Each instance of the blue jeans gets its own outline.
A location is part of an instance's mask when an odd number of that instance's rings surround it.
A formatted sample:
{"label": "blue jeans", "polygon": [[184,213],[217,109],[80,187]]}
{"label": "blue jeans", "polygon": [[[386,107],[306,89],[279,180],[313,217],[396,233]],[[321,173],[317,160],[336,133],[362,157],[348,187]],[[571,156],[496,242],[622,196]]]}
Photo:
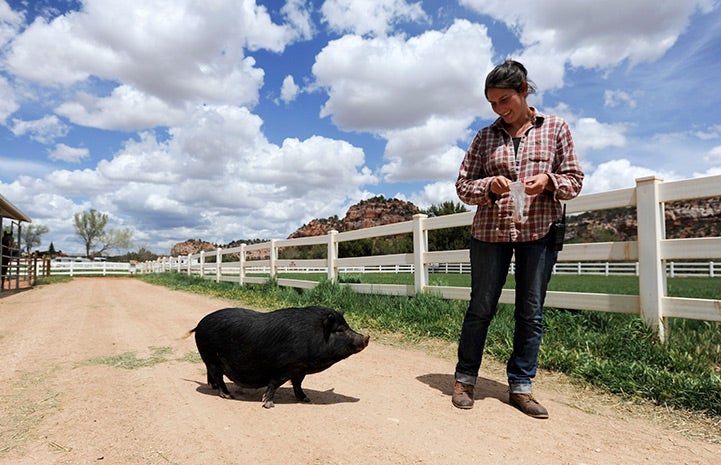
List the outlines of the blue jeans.
{"label": "blue jeans", "polygon": [[548,247],[548,236],[536,241],[516,243],[512,242],[496,243],[482,242],[472,238],[470,248],[471,274],[472,278],[470,302],[463,323],[458,349],[458,361],[454,378],[462,383],[475,385],[481,363],[489,326],[496,313],[498,301],[507,277],[512,257],[515,251],[515,272],[516,286],[515,309],[515,326],[512,353],[507,363],[507,374],[510,391],[514,393],[532,393],[531,384],[537,370],[537,360],[543,332],[542,313],[547,287],[558,253]]}

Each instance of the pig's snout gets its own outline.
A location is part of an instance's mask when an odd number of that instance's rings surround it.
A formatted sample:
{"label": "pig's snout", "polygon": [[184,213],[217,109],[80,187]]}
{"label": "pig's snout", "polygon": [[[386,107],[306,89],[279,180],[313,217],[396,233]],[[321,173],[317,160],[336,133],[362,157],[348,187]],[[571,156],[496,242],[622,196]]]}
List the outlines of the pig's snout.
{"label": "pig's snout", "polygon": [[360,335],[359,334],[355,341],[354,346],[355,352],[353,353],[357,353],[361,351],[367,347],[369,343],[370,337],[371,336],[364,335],[366,336]]}

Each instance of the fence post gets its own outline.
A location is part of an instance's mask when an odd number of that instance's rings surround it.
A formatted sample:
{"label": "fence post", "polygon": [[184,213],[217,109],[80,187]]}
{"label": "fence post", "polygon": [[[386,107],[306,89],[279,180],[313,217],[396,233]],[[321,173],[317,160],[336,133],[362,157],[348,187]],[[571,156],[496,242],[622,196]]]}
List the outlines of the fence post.
{"label": "fence post", "polygon": [[659,338],[663,343],[666,339],[667,323],[663,316],[663,298],[666,294],[666,271],[665,263],[661,256],[661,240],[665,239],[664,222],[664,205],[659,199],[659,186],[663,181],[660,177],[650,176],[636,179],[636,197],[638,232],[639,266],[639,294],[641,315],[649,326],[656,331]]}
{"label": "fence post", "polygon": [[275,279],[277,275],[277,258],[278,256],[276,242],[277,244],[277,239],[271,239],[270,244],[269,256],[270,266],[270,275],[271,279]]}
{"label": "fence post", "polygon": [[337,240],[338,230],[330,230],[327,235],[328,236],[327,251],[327,277],[329,281],[334,282],[337,280],[337,272],[336,261],[338,257],[338,245]]}
{"label": "fence post", "polygon": [[216,283],[219,283],[220,281],[221,276],[222,272],[221,273],[222,256],[221,251],[222,253],[222,248],[220,247],[216,249]]}
{"label": "fence post", "polygon": [[243,285],[245,281],[245,274],[246,252],[246,244],[242,243],[240,247],[239,262],[239,285]]}
{"label": "fence post", "polygon": [[199,260],[200,268],[199,272],[199,276],[204,279],[205,251],[201,249]]}
{"label": "fence post", "polygon": [[421,293],[428,285],[428,271],[425,265],[425,257],[428,250],[428,233],[424,226],[424,221],[428,216],[425,214],[415,214],[413,217],[413,244],[415,293]]}

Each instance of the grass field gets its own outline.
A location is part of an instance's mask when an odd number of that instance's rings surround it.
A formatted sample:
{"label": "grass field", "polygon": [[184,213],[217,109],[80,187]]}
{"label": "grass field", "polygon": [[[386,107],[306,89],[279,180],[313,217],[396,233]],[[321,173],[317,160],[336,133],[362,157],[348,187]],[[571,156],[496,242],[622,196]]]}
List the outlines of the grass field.
{"label": "grass field", "polygon": [[[615,294],[639,295],[638,277],[632,276],[576,275],[563,275],[555,274],[549,284],[549,290],[556,291],[590,292]],[[668,296],[712,299],[721,300],[721,278],[681,278],[677,277],[667,279]],[[342,274],[338,277],[340,282],[366,283],[378,284],[397,284],[414,285],[413,273],[356,273],[354,274]],[[429,283],[434,286],[470,287],[470,274],[461,274],[429,273]],[[280,273],[279,278],[299,279],[315,281],[320,281],[326,278],[325,273]],[[514,276],[509,274],[505,287],[512,289],[515,285]]]}

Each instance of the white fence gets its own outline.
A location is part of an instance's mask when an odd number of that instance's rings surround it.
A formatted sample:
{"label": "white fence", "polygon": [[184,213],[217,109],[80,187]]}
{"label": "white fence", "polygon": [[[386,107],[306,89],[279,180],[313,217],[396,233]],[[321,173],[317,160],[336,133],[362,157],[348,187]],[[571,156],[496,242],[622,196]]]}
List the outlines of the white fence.
{"label": "white fence", "polygon": [[134,274],[136,270],[135,263],[96,261],[83,260],[83,261],[53,261],[49,262],[50,270],[48,274],[44,268],[48,262],[38,262],[39,268],[38,272],[41,276],[46,274],[53,275],[59,275],[74,276],[81,275],[88,276],[99,275],[103,276],[116,275],[125,275]]}
{"label": "white fence", "polygon": [[[63,262],[51,261],[49,265],[38,259],[37,266],[39,275],[65,275],[69,276],[84,275],[134,275],[138,268],[154,271],[167,270],[162,264],[167,263],[167,259],[161,259],[156,267],[155,262],[136,266],[136,263],[115,262],[69,261]],[[639,262],[607,262],[559,262],[554,266],[553,273],[561,275],[628,275],[639,276]],[[673,262],[666,262],[666,273],[668,277],[721,277],[721,261]],[[338,274],[391,273],[414,273],[414,264],[404,265],[383,265],[344,267],[338,269]],[[470,263],[438,263],[428,265],[428,273],[457,274],[470,274]],[[327,267],[303,267],[291,262],[288,266],[276,268],[276,273],[318,273],[327,274]],[[246,273],[271,274],[270,266],[256,266],[247,261]],[[224,263],[221,271],[222,275],[238,276],[237,270],[233,270],[232,263]],[[215,263],[205,263],[204,275],[213,277],[216,269]],[[19,267],[21,275],[26,275],[27,261],[21,261]],[[199,268],[199,257],[192,266]],[[509,272],[514,274],[514,267],[512,263]],[[204,255],[214,257],[217,252]]]}
{"label": "white fence", "polygon": [[[665,340],[668,318],[679,318],[721,321],[721,300],[672,297],[666,295],[666,264],[672,261],[697,260],[709,261],[721,258],[721,237],[665,239],[664,206],[666,202],[721,196],[721,175],[702,178],[666,183],[656,177],[637,178],[636,187],[603,193],[583,195],[567,203],[568,214],[590,211],[635,206],[637,213],[638,241],[567,244],[559,254],[559,266],[568,262],[636,262],[634,273],[639,279],[639,295],[587,293],[548,291],[546,301],[549,307],[634,314],[643,317],[647,324],[656,330],[661,340]],[[230,281],[240,283],[262,283],[270,278],[247,276],[248,270],[259,267],[267,269],[271,278],[277,278],[278,271],[294,267],[325,269],[329,280],[337,280],[339,270],[372,266],[393,267],[414,265],[414,285],[371,284],[346,284],[358,292],[395,295],[410,295],[424,291],[435,292],[446,298],[468,300],[470,291],[469,287],[430,286],[428,282],[428,268],[434,264],[469,264],[469,250],[441,251],[428,252],[428,231],[470,225],[474,212],[463,213],[429,218],[424,214],[415,215],[411,221],[340,233],[332,230],[328,235],[290,239],[275,239],[265,243],[247,245],[213,252],[166,258],[140,265],[143,272],[178,271],[220,281]],[[338,243],[401,234],[413,234],[413,253],[344,258],[338,258]],[[279,249],[315,245],[327,246],[327,259],[292,260],[278,258]],[[314,281],[278,278],[278,285],[310,289],[318,284]],[[500,303],[514,304],[515,290],[504,289]],[[252,253],[262,253],[267,259],[249,260]],[[205,263],[206,256],[213,256],[216,263]],[[229,262],[222,257],[236,256],[238,261]]]}
{"label": "white fence", "polygon": [[[566,275],[602,275],[606,276],[617,275],[639,276],[639,262],[611,262],[558,262],[553,269],[553,274]],[[677,262],[672,261],[666,263],[666,273],[668,277],[721,277],[721,261]],[[391,273],[414,273],[415,269],[411,263],[404,265],[386,265],[343,267],[338,268],[338,274]],[[439,263],[427,265],[429,273],[450,274],[470,274],[471,270],[470,263]],[[302,267],[290,262],[289,266],[277,268],[276,273],[318,273],[327,274],[327,267]],[[269,266],[253,266],[249,263],[246,269],[246,273],[255,273],[270,274],[271,270]],[[212,275],[215,271],[215,263],[205,263],[206,274]],[[514,264],[512,263],[508,272],[515,273]],[[214,257],[216,252],[204,255]]]}

